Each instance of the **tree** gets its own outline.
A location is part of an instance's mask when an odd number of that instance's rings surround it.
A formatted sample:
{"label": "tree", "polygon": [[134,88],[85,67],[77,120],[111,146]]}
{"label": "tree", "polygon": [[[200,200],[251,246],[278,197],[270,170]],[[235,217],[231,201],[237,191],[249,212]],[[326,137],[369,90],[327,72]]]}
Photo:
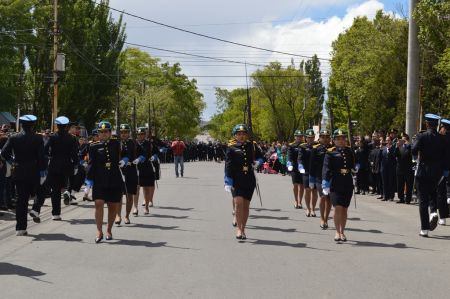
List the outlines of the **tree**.
{"label": "tree", "polygon": [[[339,36],[333,44],[329,95],[333,102],[333,111],[337,124],[347,123],[340,117],[349,115],[345,112],[349,107],[352,118],[358,121],[358,127],[361,133],[366,133],[376,129],[386,129],[390,127],[404,128],[404,108],[406,85],[407,51],[407,24],[405,20],[400,20],[379,11],[373,21],[369,21],[366,17],[356,18],[352,26]],[[348,99],[348,108],[346,99]]]}

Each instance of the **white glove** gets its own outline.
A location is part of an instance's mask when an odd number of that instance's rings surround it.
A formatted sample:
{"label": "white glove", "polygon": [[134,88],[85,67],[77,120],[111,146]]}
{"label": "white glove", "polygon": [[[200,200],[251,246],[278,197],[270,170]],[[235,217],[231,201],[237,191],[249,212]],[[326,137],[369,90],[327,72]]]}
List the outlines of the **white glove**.
{"label": "white glove", "polygon": [[450,198],[447,198],[447,204],[449,204],[450,206]]}
{"label": "white glove", "polygon": [[120,160],[119,163],[119,167],[122,168],[125,166],[125,161],[124,160]]}
{"label": "white glove", "polygon": [[224,188],[226,192],[231,193],[232,189],[232,186],[228,185],[224,185],[226,186]]}
{"label": "white glove", "polygon": [[293,166],[291,165],[292,166],[288,166],[288,171],[291,172],[293,171]]}
{"label": "white glove", "polygon": [[323,194],[326,196],[328,196],[330,192],[330,188],[323,188]]}
{"label": "white glove", "polygon": [[78,167],[75,167],[74,170],[73,174],[75,177],[78,173]]}
{"label": "white glove", "polygon": [[136,159],[132,162],[135,166],[136,165],[140,163],[140,159],[138,158]]}
{"label": "white glove", "polygon": [[84,191],[85,195],[89,195],[88,194],[91,188],[87,186],[85,186]]}
{"label": "white glove", "polygon": [[88,163],[86,161],[81,165],[85,168],[89,167],[88,166]]}
{"label": "white glove", "polygon": [[43,185],[46,180],[46,176],[42,177],[40,177],[40,185]]}
{"label": "white glove", "polygon": [[302,174],[305,174],[305,170],[306,169],[302,168],[298,171]]}
{"label": "white glove", "polygon": [[11,177],[11,169],[12,167],[10,163],[6,162],[6,172],[5,177],[9,177],[7,178]]}

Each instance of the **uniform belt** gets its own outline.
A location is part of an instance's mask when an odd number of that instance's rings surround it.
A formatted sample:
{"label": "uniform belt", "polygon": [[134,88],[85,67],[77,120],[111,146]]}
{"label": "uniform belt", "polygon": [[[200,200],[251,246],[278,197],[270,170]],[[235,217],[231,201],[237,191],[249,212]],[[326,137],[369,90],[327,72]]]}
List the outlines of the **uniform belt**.
{"label": "uniform belt", "polygon": [[112,163],[108,162],[106,164],[105,162],[105,167],[109,169],[111,168],[111,164]]}
{"label": "uniform belt", "polygon": [[340,169],[340,174],[345,175],[351,172],[350,171],[349,169],[348,169]]}

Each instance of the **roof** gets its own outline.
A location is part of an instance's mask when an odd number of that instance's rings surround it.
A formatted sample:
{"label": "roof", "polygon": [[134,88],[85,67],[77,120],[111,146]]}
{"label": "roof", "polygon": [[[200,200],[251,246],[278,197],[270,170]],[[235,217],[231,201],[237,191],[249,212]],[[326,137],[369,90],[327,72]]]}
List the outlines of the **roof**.
{"label": "roof", "polygon": [[15,117],[10,113],[8,112],[0,112],[0,125],[5,124],[15,123],[16,121]]}

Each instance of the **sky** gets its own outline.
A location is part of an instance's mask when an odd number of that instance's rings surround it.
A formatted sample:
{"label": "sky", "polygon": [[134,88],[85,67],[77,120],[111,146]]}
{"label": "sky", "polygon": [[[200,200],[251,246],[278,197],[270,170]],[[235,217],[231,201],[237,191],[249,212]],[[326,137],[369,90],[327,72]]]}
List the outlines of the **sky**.
{"label": "sky", "polygon": [[[321,58],[330,58],[331,44],[343,31],[351,26],[354,18],[358,16],[373,18],[377,10],[382,10],[400,17],[407,17],[409,0],[247,0],[229,0],[225,1],[209,0],[110,0],[111,7],[149,19],[199,33],[253,46],[284,52],[310,56],[316,54]],[[125,15],[127,42],[176,51],[260,65],[265,65],[272,61],[278,61],[287,66],[293,60],[297,67],[303,58],[280,54],[276,54],[229,44],[173,30]],[[197,81],[199,90],[203,95],[207,106],[202,115],[202,120],[209,120],[216,112],[215,87],[232,89],[246,86],[245,65],[241,64],[216,61],[156,50],[142,49],[153,56],[160,58],[161,62],[180,63],[184,74]],[[329,63],[324,59],[321,67],[325,85],[330,72]],[[248,65],[247,70],[249,75],[256,70],[257,66]],[[112,14],[117,17],[117,13]]]}

